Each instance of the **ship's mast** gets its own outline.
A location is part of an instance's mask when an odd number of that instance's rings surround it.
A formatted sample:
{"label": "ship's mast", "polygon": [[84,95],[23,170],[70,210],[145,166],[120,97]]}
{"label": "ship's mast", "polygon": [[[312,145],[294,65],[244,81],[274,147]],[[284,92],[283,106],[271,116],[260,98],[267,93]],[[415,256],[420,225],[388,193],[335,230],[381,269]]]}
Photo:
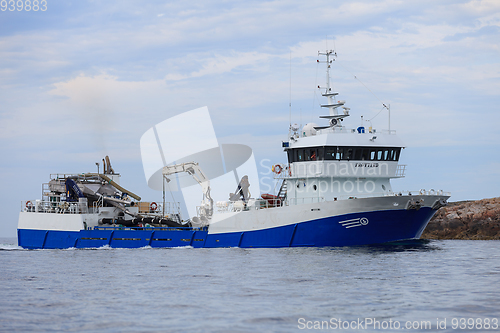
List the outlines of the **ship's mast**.
{"label": "ship's mast", "polygon": [[324,93],[322,93],[322,96],[327,97],[328,103],[320,106],[329,109],[329,116],[319,116],[322,118],[330,119],[330,126],[315,126],[314,129],[322,129],[332,127],[341,127],[340,120],[345,117],[349,116],[349,108],[344,108],[344,114],[339,114],[337,108],[344,105],[346,101],[336,101],[334,96],[338,95],[338,92],[333,92],[330,83],[330,72],[331,64],[334,60],[333,58],[337,56],[336,52],[333,50],[328,50],[324,52],[318,52],[318,56],[326,56],[326,61],[317,60],[318,63],[326,63],[326,86],[322,87],[318,86],[319,89],[324,89]]}
{"label": "ship's mast", "polygon": [[335,103],[334,98],[338,93],[331,91],[330,78],[330,73],[331,63],[335,60],[331,60],[330,57],[336,57],[336,53],[332,50],[328,50],[325,52],[318,52],[318,55],[322,55],[326,56],[326,61],[322,61],[318,60],[318,63],[327,63],[326,74],[326,86],[324,87],[325,91],[322,95],[328,98],[328,104],[320,106],[324,107],[328,107],[331,115],[338,115],[336,101]]}

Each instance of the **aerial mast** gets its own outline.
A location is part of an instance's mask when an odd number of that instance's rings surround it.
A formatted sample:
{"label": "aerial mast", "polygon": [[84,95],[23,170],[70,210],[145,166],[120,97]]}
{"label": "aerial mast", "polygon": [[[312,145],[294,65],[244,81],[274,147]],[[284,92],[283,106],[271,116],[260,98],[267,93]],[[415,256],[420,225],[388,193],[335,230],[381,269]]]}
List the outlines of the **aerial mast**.
{"label": "aerial mast", "polygon": [[[349,108],[344,107],[345,101],[336,101],[334,96],[338,95],[338,92],[333,92],[330,83],[330,73],[331,63],[335,60],[331,58],[338,56],[334,50],[328,50],[324,52],[318,52],[318,56],[326,56],[326,61],[317,60],[318,63],[327,63],[326,76],[326,86],[324,87],[318,86],[319,89],[324,89],[324,93],[322,93],[322,96],[327,97],[328,103],[320,106],[329,109],[329,116],[319,116],[322,118],[329,119],[330,126],[315,126],[314,129],[319,130],[329,128],[335,129],[335,127],[342,127],[340,120],[345,117],[349,116]],[[338,110],[336,109],[341,106],[342,106],[344,110],[343,114],[339,114]]]}
{"label": "aerial mast", "polygon": [[[331,91],[330,78],[330,73],[331,63],[335,60],[331,60],[330,57],[336,57],[336,53],[332,50],[328,50],[325,52],[318,52],[318,55],[322,55],[326,56],[326,61],[317,60],[318,63],[327,63],[326,74],[326,86],[324,87],[325,91],[322,95],[328,98],[328,104],[320,106],[329,108],[331,116],[338,115],[337,107],[342,105],[335,102],[333,97],[339,94]],[[317,87],[321,89],[320,85]]]}

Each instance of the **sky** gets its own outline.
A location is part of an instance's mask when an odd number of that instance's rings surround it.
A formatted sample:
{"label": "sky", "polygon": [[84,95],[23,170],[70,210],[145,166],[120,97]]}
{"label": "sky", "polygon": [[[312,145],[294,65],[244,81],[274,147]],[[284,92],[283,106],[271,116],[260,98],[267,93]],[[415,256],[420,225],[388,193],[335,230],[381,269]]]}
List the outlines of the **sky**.
{"label": "sky", "polygon": [[332,67],[332,85],[352,111],[345,126],[358,127],[362,116],[376,129],[388,129],[388,116],[381,103],[391,104],[391,125],[406,145],[399,163],[408,164],[405,178],[393,180],[393,190],[443,189],[452,193],[451,201],[480,199],[500,196],[500,0],[453,1],[371,1],[250,1],[64,1],[46,0],[46,11],[0,9],[0,208],[3,213],[0,223],[0,237],[15,237],[21,201],[41,198],[41,183],[49,181],[49,174],[95,172],[97,163],[109,154],[114,170],[122,174],[121,185],[149,201],[160,200],[161,193],[148,188],[141,163],[140,138],[152,126],[178,114],[205,106],[209,109],[214,129],[220,143],[246,144],[252,148],[262,177],[268,177],[266,166],[287,161],[280,144],[287,137],[290,120],[301,125],[312,122],[324,125],[318,116],[325,112],[319,106],[322,101],[316,87],[324,82],[324,68],[316,63],[318,52],[334,48],[338,56]]}

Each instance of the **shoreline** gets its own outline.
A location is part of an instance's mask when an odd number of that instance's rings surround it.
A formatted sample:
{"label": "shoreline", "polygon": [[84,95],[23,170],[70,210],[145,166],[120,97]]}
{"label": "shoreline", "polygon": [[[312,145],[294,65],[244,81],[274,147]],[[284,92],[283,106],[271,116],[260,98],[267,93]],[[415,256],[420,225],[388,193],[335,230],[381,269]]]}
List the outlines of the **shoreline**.
{"label": "shoreline", "polygon": [[451,239],[474,240],[500,240],[500,197],[477,200],[452,202],[445,207],[440,208],[431,220],[421,236],[422,239]]}

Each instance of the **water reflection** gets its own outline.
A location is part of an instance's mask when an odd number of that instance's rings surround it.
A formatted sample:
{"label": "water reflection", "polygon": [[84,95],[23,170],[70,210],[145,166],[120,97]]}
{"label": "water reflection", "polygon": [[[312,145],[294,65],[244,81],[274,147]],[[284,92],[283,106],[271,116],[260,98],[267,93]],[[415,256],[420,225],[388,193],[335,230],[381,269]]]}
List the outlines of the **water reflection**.
{"label": "water reflection", "polygon": [[386,253],[411,252],[426,252],[443,250],[439,243],[440,241],[423,239],[415,239],[413,240],[409,240],[377,244],[357,246],[335,247],[311,248],[302,248],[312,252],[316,251],[321,252],[336,252],[346,254],[353,254],[358,253],[363,254]]}

